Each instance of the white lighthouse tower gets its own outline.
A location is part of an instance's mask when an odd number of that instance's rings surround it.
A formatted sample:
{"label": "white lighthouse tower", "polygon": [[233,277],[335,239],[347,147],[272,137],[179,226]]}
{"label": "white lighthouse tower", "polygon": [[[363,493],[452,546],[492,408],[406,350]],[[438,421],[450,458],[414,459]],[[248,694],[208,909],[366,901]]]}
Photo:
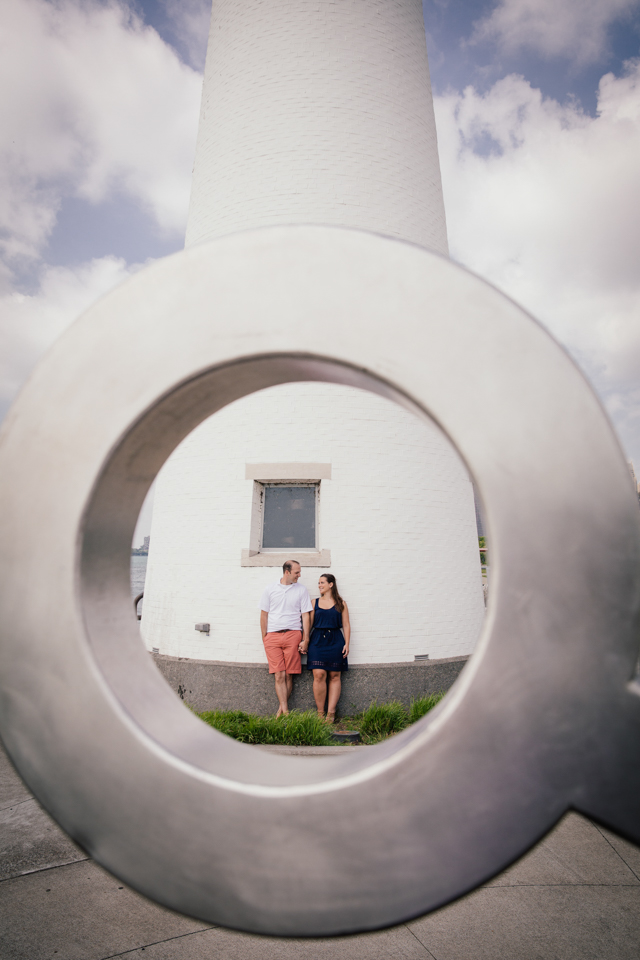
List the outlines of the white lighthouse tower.
{"label": "white lighthouse tower", "polygon": [[[470,654],[479,632],[484,610],[472,485],[462,463],[438,429],[384,399],[349,387],[309,383],[275,387],[235,402],[205,422],[182,443],[163,468],[157,482],[142,626],[145,644],[163,657],[233,664],[266,664],[259,626],[259,601],[264,585],[280,578],[283,559],[298,559],[312,597],[320,574],[333,571],[352,612],[351,664],[401,664],[423,656],[435,660]],[[421,0],[214,0],[186,243],[192,246],[237,231],[275,225],[318,224],[378,232],[447,255],[446,230]],[[196,624],[210,624],[209,632],[195,630]]]}

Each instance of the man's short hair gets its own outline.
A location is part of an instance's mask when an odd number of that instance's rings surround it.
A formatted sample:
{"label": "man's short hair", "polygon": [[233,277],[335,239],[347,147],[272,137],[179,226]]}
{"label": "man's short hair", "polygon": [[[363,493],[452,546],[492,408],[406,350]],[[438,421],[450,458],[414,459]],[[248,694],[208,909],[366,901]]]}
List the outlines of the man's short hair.
{"label": "man's short hair", "polygon": [[283,565],[283,573],[291,573],[293,564],[300,566],[299,562],[295,560],[287,560]]}

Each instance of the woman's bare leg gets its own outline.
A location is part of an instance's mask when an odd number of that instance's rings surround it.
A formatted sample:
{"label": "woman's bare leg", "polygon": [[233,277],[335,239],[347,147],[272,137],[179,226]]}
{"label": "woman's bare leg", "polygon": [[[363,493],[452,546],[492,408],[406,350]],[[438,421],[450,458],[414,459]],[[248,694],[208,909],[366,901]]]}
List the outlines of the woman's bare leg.
{"label": "woman's bare leg", "polygon": [[313,669],[313,691],[319,717],[324,717],[325,705],[327,694],[327,674],[325,670]]}
{"label": "woman's bare leg", "polygon": [[330,671],[328,675],[328,692],[327,719],[334,720],[337,706],[341,693],[341,672],[336,672]]}

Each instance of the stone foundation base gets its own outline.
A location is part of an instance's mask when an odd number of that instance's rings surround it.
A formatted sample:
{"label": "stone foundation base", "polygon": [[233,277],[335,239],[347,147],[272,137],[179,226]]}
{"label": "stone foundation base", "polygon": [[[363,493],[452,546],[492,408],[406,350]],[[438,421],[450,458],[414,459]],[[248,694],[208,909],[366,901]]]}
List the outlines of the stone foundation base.
{"label": "stone foundation base", "polygon": [[[265,664],[197,660],[152,654],[154,662],[170,686],[186,703],[197,711],[239,709],[249,713],[264,715],[275,713],[278,705],[274,687],[274,680]],[[412,699],[448,689],[455,681],[469,658],[465,656],[432,661],[351,665],[343,676],[342,693],[338,708],[339,715],[350,715],[366,709],[372,701],[385,702],[397,699],[408,706]],[[294,677],[293,694],[289,702],[290,709],[308,710],[315,708],[312,687],[312,673],[303,667],[302,675]]]}

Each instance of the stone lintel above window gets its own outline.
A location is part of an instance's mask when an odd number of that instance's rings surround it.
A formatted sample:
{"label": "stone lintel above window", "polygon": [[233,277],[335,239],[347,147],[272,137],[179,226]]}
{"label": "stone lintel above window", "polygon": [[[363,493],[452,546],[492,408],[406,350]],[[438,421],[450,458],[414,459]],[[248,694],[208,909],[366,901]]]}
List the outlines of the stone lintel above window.
{"label": "stone lintel above window", "polygon": [[265,482],[310,481],[331,480],[331,463],[313,463],[297,462],[295,463],[268,463],[246,464],[245,473],[246,479]]}

